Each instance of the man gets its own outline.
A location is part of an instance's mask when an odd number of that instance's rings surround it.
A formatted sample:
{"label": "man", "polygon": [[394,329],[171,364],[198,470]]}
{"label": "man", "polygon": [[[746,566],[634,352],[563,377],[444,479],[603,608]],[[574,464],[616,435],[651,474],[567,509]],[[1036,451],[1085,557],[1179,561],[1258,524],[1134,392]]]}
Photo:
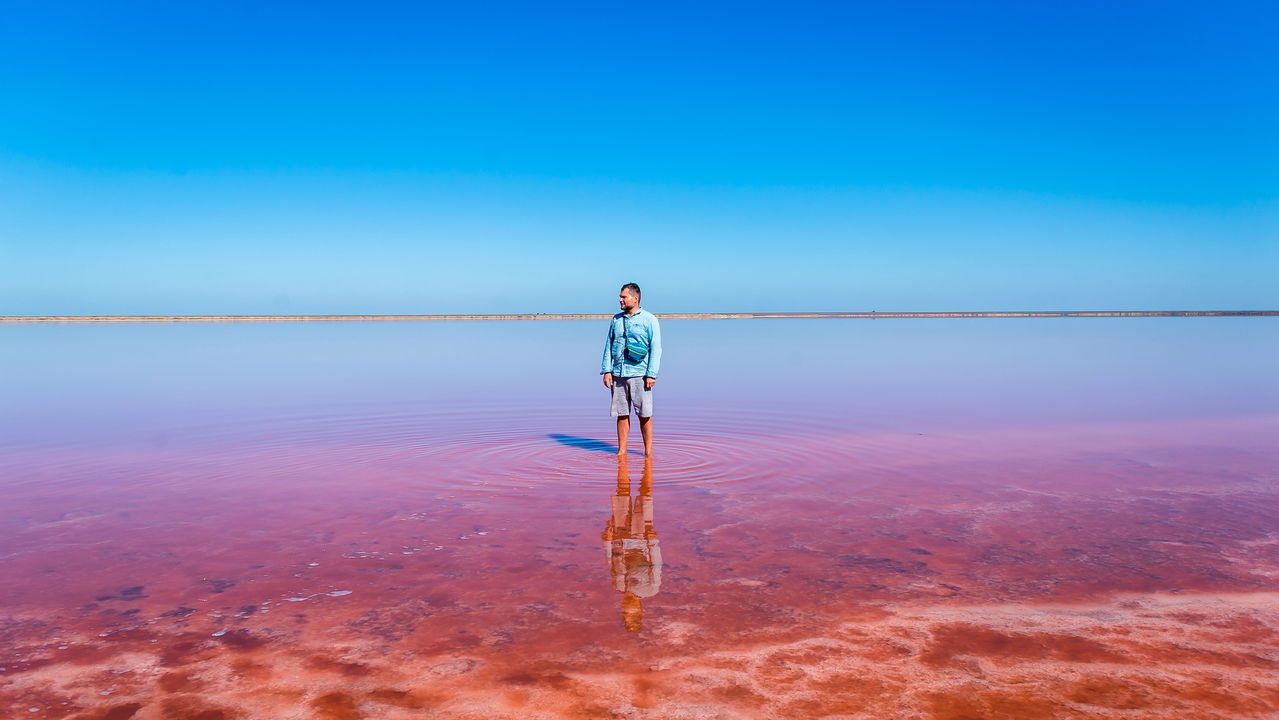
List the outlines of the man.
{"label": "man", "polygon": [[612,415],[617,419],[618,455],[625,455],[630,426],[629,417],[632,410],[638,415],[646,456],[652,456],[652,389],[656,382],[661,356],[660,330],[657,318],[640,307],[640,289],[637,284],[629,283],[621,288],[618,299],[621,312],[613,316],[606,340],[601,366],[604,386],[612,391]]}

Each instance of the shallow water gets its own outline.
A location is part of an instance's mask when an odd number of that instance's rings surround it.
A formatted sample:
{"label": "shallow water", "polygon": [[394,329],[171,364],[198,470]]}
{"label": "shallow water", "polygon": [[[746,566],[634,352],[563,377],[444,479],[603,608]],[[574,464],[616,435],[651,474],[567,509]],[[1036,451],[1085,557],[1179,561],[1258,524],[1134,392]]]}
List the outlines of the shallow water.
{"label": "shallow water", "polygon": [[5,386],[0,397],[0,717],[109,719],[238,718],[1270,718],[1279,704],[1279,449],[1279,330],[1269,318],[1095,320],[666,321],[664,371],[655,392],[656,458],[618,458],[597,362],[605,330],[590,323],[550,322],[4,327]]}

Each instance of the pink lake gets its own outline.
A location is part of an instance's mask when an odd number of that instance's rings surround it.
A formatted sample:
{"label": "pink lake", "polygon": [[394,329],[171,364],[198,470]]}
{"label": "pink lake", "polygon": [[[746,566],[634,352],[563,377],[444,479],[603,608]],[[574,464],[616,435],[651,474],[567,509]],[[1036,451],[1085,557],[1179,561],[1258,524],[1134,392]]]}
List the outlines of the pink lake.
{"label": "pink lake", "polygon": [[655,390],[656,458],[617,458],[607,396],[597,374],[605,323],[557,322],[5,326],[5,387],[0,403],[0,719],[149,720],[483,718],[1017,718],[1274,718],[1279,705],[1279,328],[1271,318],[665,321],[663,373]]}

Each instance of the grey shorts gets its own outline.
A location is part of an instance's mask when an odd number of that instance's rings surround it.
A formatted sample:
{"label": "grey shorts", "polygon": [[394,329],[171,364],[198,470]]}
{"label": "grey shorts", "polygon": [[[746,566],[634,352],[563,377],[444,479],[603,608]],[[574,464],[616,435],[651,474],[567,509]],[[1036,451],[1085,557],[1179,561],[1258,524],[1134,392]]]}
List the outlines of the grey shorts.
{"label": "grey shorts", "polygon": [[612,392],[612,399],[611,414],[615,417],[629,416],[633,407],[635,413],[642,418],[652,417],[652,391],[645,389],[643,377],[632,377],[624,378],[614,377]]}

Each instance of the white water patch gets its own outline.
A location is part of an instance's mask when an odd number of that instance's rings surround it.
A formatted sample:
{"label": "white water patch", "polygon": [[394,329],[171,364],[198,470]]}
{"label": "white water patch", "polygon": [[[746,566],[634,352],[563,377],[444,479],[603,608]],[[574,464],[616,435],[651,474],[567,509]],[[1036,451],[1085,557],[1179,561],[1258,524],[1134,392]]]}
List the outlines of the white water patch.
{"label": "white water patch", "polygon": [[299,602],[306,601],[312,598],[320,596],[339,597],[352,594],[353,591],[349,590],[338,590],[325,593],[315,593],[310,595],[298,597],[298,596],[285,598],[285,601],[292,602]]}

